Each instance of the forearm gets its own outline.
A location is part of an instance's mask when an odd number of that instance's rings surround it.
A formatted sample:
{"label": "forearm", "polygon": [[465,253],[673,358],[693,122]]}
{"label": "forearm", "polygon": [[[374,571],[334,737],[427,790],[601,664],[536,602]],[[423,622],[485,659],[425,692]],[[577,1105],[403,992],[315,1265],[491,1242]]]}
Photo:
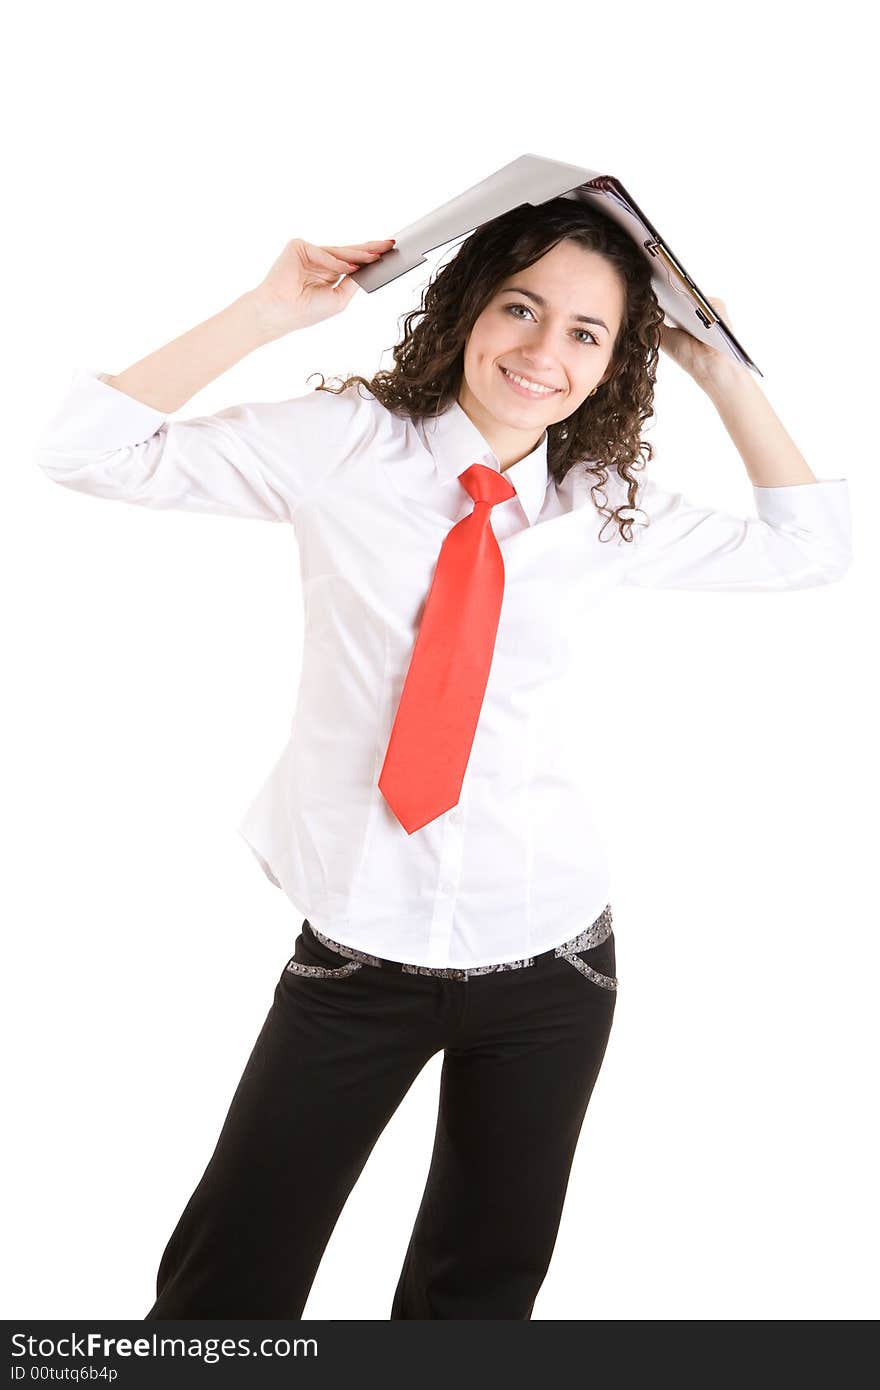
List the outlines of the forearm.
{"label": "forearm", "polygon": [[166,413],[173,413],[205,386],[222,374],[253,350],[278,336],[267,324],[256,291],[248,291],[218,313],[134,364],[118,375],[103,377],[109,384],[138,400]]}
{"label": "forearm", "polygon": [[758,382],[749,369],[735,365],[737,370],[725,371],[717,378],[700,383],[715,405],[728,432],[742,458],[752,483],[758,486],[771,487],[812,482],[817,480],[765,396]]}

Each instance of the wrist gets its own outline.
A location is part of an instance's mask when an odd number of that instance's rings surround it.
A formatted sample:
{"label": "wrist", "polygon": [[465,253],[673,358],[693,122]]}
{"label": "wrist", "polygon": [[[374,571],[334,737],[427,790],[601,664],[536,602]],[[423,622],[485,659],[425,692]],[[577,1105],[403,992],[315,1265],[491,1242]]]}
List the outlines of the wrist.
{"label": "wrist", "polygon": [[722,364],[716,364],[712,369],[701,374],[694,373],[693,378],[714,402],[738,391],[754,389],[758,384],[754,374],[746,365],[731,360]]}
{"label": "wrist", "polygon": [[296,325],[292,323],[289,309],[283,309],[258,286],[246,292],[238,301],[250,322],[253,334],[260,345],[276,340],[294,330]]}

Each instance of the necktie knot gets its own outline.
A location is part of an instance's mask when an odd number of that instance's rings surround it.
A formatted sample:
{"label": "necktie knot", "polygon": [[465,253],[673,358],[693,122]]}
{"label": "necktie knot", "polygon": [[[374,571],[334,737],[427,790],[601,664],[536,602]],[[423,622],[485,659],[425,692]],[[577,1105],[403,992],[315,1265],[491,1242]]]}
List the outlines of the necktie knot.
{"label": "necktie knot", "polygon": [[477,463],[471,465],[459,475],[459,481],[475,502],[488,502],[490,507],[516,496],[516,491],[512,485],[499,470],[484,464]]}

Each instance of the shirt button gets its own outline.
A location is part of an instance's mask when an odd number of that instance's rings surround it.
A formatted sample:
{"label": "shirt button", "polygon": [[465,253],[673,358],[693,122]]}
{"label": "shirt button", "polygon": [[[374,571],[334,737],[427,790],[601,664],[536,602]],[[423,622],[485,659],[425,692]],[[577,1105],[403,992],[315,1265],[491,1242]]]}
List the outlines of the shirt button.
{"label": "shirt button", "polygon": [[454,885],[448,881],[443,881],[440,886],[440,891],[446,895],[451,895],[454,891]]}

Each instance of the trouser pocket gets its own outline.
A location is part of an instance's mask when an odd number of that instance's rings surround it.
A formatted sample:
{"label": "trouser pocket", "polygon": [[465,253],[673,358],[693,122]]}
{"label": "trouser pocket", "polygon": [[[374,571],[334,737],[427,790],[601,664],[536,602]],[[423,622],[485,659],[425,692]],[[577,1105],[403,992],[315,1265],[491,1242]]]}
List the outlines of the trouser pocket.
{"label": "trouser pocket", "polygon": [[561,959],[577,970],[594,985],[605,990],[613,991],[617,989],[615,941],[613,930],[604,941],[588,949],[577,951],[560,951]]}
{"label": "trouser pocket", "polygon": [[358,960],[348,959],[315,937],[306,919],[303,924],[303,928],[296,940],[294,954],[285,967],[285,971],[291,974],[327,979],[348,977],[361,969],[362,963]]}

